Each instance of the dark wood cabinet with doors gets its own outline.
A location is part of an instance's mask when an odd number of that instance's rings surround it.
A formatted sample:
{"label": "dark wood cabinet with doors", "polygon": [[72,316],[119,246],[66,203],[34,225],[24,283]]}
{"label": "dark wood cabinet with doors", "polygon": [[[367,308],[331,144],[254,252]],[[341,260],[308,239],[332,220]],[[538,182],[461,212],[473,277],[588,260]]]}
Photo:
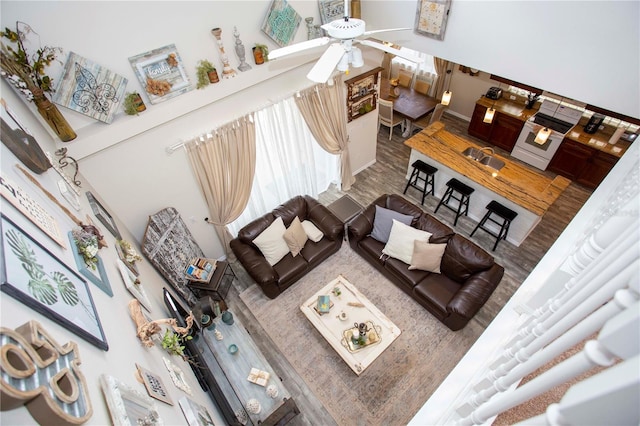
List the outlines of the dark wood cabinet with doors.
{"label": "dark wood cabinet with doors", "polygon": [[590,147],[581,143],[565,138],[548,166],[547,170],[557,173],[591,189],[595,189],[618,161],[618,158],[614,156]]}
{"label": "dark wood cabinet with doors", "polygon": [[491,124],[483,122],[487,107],[476,103],[468,131],[469,134],[480,139],[488,142],[506,151],[511,152],[523,127],[524,122],[518,119],[497,111]]}

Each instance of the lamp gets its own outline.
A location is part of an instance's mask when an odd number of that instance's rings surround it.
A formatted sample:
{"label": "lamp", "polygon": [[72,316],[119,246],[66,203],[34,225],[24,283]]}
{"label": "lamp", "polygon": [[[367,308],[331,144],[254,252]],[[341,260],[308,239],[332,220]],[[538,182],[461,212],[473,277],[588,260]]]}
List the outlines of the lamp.
{"label": "lamp", "polygon": [[[538,131],[534,140],[534,142],[540,145],[542,145],[546,143],[551,134],[551,130],[547,127],[544,127]],[[556,114],[564,98],[561,98],[555,109],[553,116]]]}
{"label": "lamp", "polygon": [[[443,93],[441,101],[441,104],[446,106],[449,105],[452,96],[452,92],[449,90],[450,88],[451,83],[452,75],[449,75],[449,78],[447,86],[447,90]],[[453,70],[447,69],[446,74],[451,74]]]}
{"label": "lamp", "polygon": [[495,113],[495,109],[493,106],[487,109],[484,117],[483,120],[484,123],[492,123]]}

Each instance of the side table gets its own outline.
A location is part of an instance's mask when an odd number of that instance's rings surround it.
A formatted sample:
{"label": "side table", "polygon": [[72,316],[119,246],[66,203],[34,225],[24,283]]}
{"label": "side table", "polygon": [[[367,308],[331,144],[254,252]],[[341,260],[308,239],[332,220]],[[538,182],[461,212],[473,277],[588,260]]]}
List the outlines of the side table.
{"label": "side table", "polygon": [[237,278],[229,262],[225,261],[217,261],[215,270],[208,282],[200,282],[188,280],[187,285],[198,299],[206,296],[210,296],[217,301],[224,302],[233,280]]}
{"label": "side table", "polygon": [[344,231],[344,240],[348,240],[347,229],[348,222],[361,212],[362,212],[363,208],[358,202],[348,195],[344,195],[337,200],[329,204],[327,207],[337,218],[343,222],[345,228]]}

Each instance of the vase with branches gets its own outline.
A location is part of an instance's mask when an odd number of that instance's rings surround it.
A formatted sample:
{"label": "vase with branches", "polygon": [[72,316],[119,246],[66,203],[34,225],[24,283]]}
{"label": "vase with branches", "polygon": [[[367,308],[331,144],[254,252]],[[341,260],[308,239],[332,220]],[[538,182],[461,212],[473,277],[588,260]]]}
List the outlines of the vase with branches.
{"label": "vase with branches", "polygon": [[3,42],[0,47],[0,63],[2,76],[30,101],[34,102],[40,114],[61,140],[65,142],[75,139],[77,135],[55,105],[48,99],[45,93],[53,93],[53,81],[46,73],[46,68],[55,61],[58,55],[62,53],[62,49],[58,47],[40,46],[32,53],[28,52],[25,46],[28,36],[32,34],[39,38],[38,34],[26,23],[17,20],[15,31],[6,27],[0,34],[2,39],[8,41],[7,45]]}

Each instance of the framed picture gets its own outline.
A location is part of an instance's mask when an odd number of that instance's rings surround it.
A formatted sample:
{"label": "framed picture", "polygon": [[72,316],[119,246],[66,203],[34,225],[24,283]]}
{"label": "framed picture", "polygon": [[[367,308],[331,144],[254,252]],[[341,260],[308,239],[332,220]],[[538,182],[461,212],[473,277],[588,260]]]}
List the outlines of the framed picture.
{"label": "framed picture", "polygon": [[128,79],[112,71],[73,52],[70,52],[57,88],[53,97],[53,102],[90,117],[109,124],[111,123],[123,98]]}
{"label": "framed picture", "polygon": [[70,243],[71,250],[72,250],[78,271],[86,278],[94,284],[101,290],[111,297],[113,297],[113,292],[102,260],[99,255],[96,255],[97,261],[95,270],[89,269],[83,257],[80,253],[75,242],[72,231],[68,231],[68,236]]}
{"label": "framed picture", "polygon": [[190,386],[185,379],[184,372],[176,365],[172,361],[165,357],[163,357],[163,361],[175,386],[189,395],[193,394]]}
{"label": "framed picture", "polygon": [[116,239],[121,239],[121,236],[114,219],[108,212],[97,200],[92,194],[91,192],[87,191],[86,195],[90,205],[93,213],[96,217],[107,229]]}
{"label": "framed picture", "polygon": [[142,378],[147,391],[150,396],[163,402],[170,405],[173,405],[171,398],[162,380],[159,376],[144,368],[137,364],[136,365],[139,373]]}
{"label": "framed picture", "polygon": [[376,103],[377,97],[375,93],[371,93],[354,101],[348,102],[348,120],[349,122],[362,116],[376,109]]}
{"label": "framed picture", "polygon": [[192,90],[193,88],[189,81],[188,76],[185,70],[181,59],[175,45],[171,44],[154,50],[128,58],[134,70],[134,71],[147,95],[151,104],[156,104]]}
{"label": "framed picture", "polygon": [[108,346],[93,299],[86,281],[6,217],[2,215],[0,221],[1,253],[0,274],[1,278],[0,290],[101,349],[108,351]]}
{"label": "framed picture", "polygon": [[144,289],[141,284],[139,279],[126,265],[122,260],[118,260],[118,266],[120,274],[127,289],[140,303],[147,311],[151,312],[151,304]]}
{"label": "framed picture", "polygon": [[319,9],[321,21],[322,25],[344,17],[344,0],[318,0]]}
{"label": "framed picture", "polygon": [[417,8],[414,31],[418,34],[439,40],[443,40],[451,4],[451,0],[419,0],[417,3]]}
{"label": "framed picture", "polygon": [[0,123],[1,125],[0,138],[3,144],[27,167],[36,174],[40,174],[47,170],[51,167],[51,163],[35,139],[19,120],[16,115],[7,105],[5,99],[0,99]]}
{"label": "framed picture", "polygon": [[156,404],[149,396],[145,395],[132,387],[111,376],[102,374],[100,377],[100,384],[107,403],[113,425],[126,426],[135,426],[139,425],[160,426],[165,424],[159,414]]}
{"label": "framed picture", "polygon": [[363,115],[376,109],[377,101],[377,94],[378,78],[380,69],[379,67],[345,81],[347,88],[347,117],[349,122]]}
{"label": "framed picture", "polygon": [[292,43],[301,21],[302,17],[290,6],[286,0],[273,0],[269,8],[262,25],[262,31],[281,47],[286,46]]}
{"label": "framed picture", "polygon": [[179,400],[179,404],[181,408],[189,426],[214,426],[214,423],[207,409],[203,405],[199,404],[187,397],[184,397]]}

